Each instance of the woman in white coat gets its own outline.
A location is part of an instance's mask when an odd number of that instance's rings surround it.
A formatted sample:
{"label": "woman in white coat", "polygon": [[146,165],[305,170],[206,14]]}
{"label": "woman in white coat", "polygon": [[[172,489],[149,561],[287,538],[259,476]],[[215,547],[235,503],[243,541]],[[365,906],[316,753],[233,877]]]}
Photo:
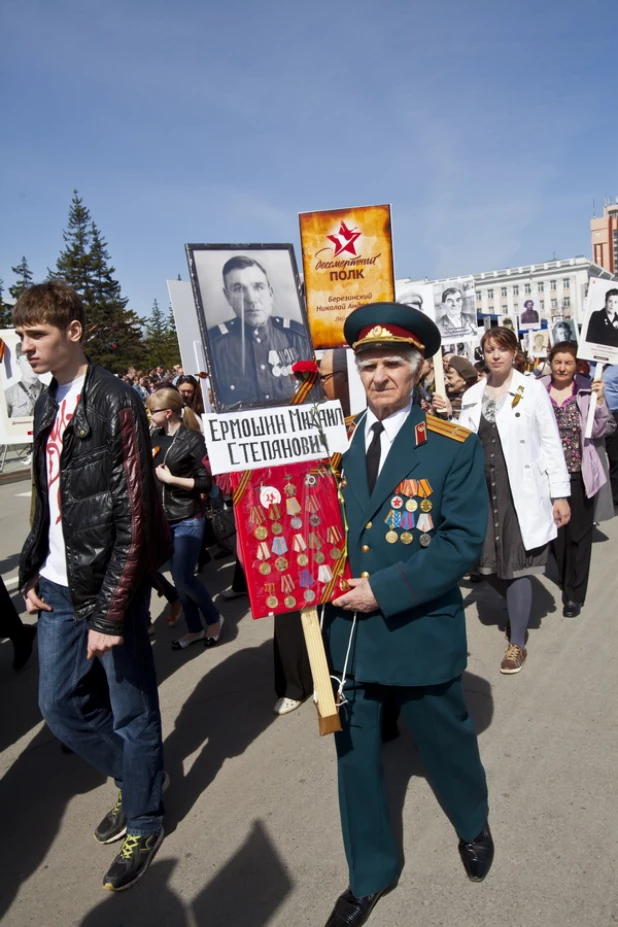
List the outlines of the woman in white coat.
{"label": "woman in white coat", "polygon": [[531,575],[545,572],[549,544],[557,535],[557,528],[569,522],[570,482],[558,429],[547,391],[540,383],[519,373],[512,365],[519,347],[513,331],[498,326],[485,333],[481,344],[490,375],[464,393],[459,422],[478,434],[484,450],[486,477],[490,500],[488,530],[479,570],[506,599],[509,617],[507,628],[508,645],[501,666],[501,673],[512,674],[520,671],[526,658],[526,632],[531,613],[532,593]]}

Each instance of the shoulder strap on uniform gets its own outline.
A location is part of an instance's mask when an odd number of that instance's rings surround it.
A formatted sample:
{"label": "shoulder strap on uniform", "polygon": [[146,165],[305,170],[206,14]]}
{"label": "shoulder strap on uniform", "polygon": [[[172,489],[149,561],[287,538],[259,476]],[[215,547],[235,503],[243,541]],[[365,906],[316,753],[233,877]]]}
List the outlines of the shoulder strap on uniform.
{"label": "shoulder strap on uniform", "polygon": [[455,422],[450,422],[430,414],[426,415],[427,428],[429,431],[457,441],[463,443],[473,432]]}

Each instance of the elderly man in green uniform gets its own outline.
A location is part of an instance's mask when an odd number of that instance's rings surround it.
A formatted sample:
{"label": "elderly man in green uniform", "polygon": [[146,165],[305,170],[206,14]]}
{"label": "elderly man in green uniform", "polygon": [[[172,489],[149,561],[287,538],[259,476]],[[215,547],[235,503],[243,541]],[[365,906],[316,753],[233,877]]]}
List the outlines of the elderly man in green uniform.
{"label": "elderly man in green uniform", "polygon": [[248,403],[278,401],[285,404],[292,398],[299,385],[289,369],[297,360],[312,359],[312,352],[302,324],[292,319],[272,315],[274,292],[265,269],[255,260],[243,254],[228,259],[223,268],[224,296],[235,314],[234,318],[211,328],[209,334],[217,397],[224,406],[237,406]]}
{"label": "elderly man in green uniform", "polygon": [[493,844],[487,821],[487,788],[473,725],[465,704],[461,679],[467,656],[464,611],[457,581],[479,561],[486,529],[488,506],[481,447],[476,437],[466,429],[425,414],[410,398],[419,376],[422,358],[438,352],[441,338],[436,325],[416,309],[393,303],[364,305],[349,315],[343,332],[353,348],[368,400],[367,412],[358,417],[351,444],[343,459],[343,491],[348,527],[348,547],[352,573],[351,588],[328,607],[325,624],[326,642],[333,675],[346,677],[343,694],[347,701],[341,709],[343,730],[336,735],[341,821],[350,877],[349,887],[338,899],[326,927],[354,927],[365,923],[381,895],[395,885],[401,868],[400,853],[389,822],[381,758],[380,721],[384,699],[392,699],[399,708],[423,758],[430,781],[459,838],[459,851],[467,874],[474,882],[484,879],[493,861]]}

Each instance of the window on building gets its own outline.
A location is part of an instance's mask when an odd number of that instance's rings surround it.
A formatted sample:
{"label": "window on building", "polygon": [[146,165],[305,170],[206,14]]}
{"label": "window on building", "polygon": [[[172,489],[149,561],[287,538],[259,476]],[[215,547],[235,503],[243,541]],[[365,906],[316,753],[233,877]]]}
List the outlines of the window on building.
{"label": "window on building", "polygon": [[487,291],[487,295],[489,300],[493,300],[494,296],[494,294],[493,289],[488,289]]}
{"label": "window on building", "polygon": [[519,312],[519,304],[518,302],[514,302],[513,309],[514,307],[514,312],[518,314]]}
{"label": "window on building", "polygon": [[563,288],[566,289],[570,289],[570,278],[566,277],[568,278],[564,278],[563,283]]}
{"label": "window on building", "polygon": [[476,291],[476,298],[477,302],[480,302],[482,298],[482,295],[480,291]]}
{"label": "window on building", "polygon": [[545,292],[544,291],[544,283],[543,281],[539,281],[537,287],[539,293]]}
{"label": "window on building", "polygon": [[542,311],[544,311],[545,306],[545,302],[543,298],[539,303],[540,309]]}
{"label": "window on building", "polygon": [[531,292],[531,285],[530,283],[526,283],[524,288],[525,294],[530,294]]}
{"label": "window on building", "polygon": [[563,298],[563,307],[566,308],[570,308],[571,304],[569,295]]}
{"label": "window on building", "polygon": [[508,306],[507,304],[503,304],[501,307],[501,310],[502,314],[508,314]]}
{"label": "window on building", "polygon": [[518,296],[519,294],[519,286],[514,284],[513,291],[514,296]]}
{"label": "window on building", "polygon": [[507,287],[502,287],[501,290],[501,296],[504,298],[508,297],[507,296]]}
{"label": "window on building", "polygon": [[552,309],[556,309],[557,307],[557,299],[553,298],[552,297],[551,304]]}
{"label": "window on building", "polygon": [[555,291],[557,288],[557,281],[555,280],[551,280],[550,283],[550,287],[552,291]]}

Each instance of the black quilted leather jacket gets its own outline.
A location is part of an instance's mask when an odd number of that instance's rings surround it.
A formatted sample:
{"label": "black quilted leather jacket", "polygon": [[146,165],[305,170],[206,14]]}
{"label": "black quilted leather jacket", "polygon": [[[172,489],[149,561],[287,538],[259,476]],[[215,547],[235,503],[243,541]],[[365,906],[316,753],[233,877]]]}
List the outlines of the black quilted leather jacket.
{"label": "black quilted leather jacket", "polygon": [[[152,469],[148,424],[142,403],[134,390],[106,370],[89,362],[82,393],[74,415],[65,429],[60,467],[60,503],[70,591],[77,619],[85,619],[91,629],[110,634],[121,634],[126,608],[135,589],[171,555],[171,545],[169,531],[161,507]],[[34,417],[33,461],[34,499],[32,528],[23,548],[20,564],[20,584],[22,588],[37,575],[48,554],[49,513],[45,447],[58,407],[55,396],[58,383],[54,380],[36,402]]]}

